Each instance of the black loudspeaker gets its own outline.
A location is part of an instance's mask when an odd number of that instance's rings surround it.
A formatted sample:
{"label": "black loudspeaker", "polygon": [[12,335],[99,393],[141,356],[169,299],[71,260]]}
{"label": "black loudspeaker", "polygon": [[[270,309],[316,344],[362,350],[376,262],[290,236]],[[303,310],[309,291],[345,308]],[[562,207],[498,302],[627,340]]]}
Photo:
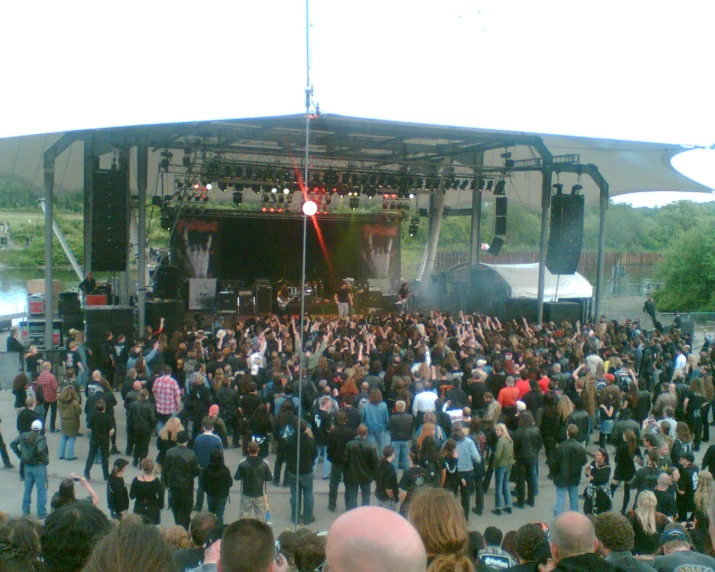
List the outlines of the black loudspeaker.
{"label": "black loudspeaker", "polygon": [[584,197],[580,195],[557,195],[552,198],[550,228],[550,233],[546,261],[546,267],[554,274],[573,274],[577,271],[583,242],[584,218]]}
{"label": "black loudspeaker", "polygon": [[125,335],[128,344],[133,345],[134,341],[134,309],[129,306],[90,306],[85,309],[85,334],[87,344],[97,353],[101,344],[105,339],[105,333],[110,330],[114,335],[115,341],[120,333]]}
{"label": "black loudspeaker", "polygon": [[159,327],[162,316],[164,319],[164,332],[170,340],[172,334],[183,326],[184,308],[184,304],[182,300],[154,300],[146,302],[145,311],[145,324],[151,326],[155,332]]}
{"label": "black loudspeaker", "polygon": [[544,302],[544,319],[547,321],[554,322],[558,327],[565,320],[573,324],[582,318],[582,305],[576,302]]}
{"label": "black loudspeaker", "polygon": [[495,224],[495,234],[503,236],[507,231],[507,197],[503,196],[498,196],[496,199]]}
{"label": "black loudspeaker", "polygon": [[158,299],[175,299],[179,298],[178,270],[176,266],[159,266],[156,270],[153,277],[154,283],[154,297]]}
{"label": "black loudspeaker", "polygon": [[235,291],[222,291],[217,294],[217,305],[219,313],[236,313],[238,310],[238,299],[237,295]]}
{"label": "black loudspeaker", "polygon": [[128,227],[128,197],[127,174],[125,170],[113,169],[115,170],[98,170],[93,173],[92,200],[91,240],[92,248],[92,271],[118,272],[126,270],[129,244]]}
{"label": "black loudspeaker", "polygon": [[498,236],[495,236],[487,252],[494,256],[498,255],[504,243],[504,239]]}
{"label": "black loudspeaker", "polygon": [[272,302],[272,288],[269,283],[267,286],[256,284],[256,305],[255,310],[256,314],[266,314],[271,312]]}

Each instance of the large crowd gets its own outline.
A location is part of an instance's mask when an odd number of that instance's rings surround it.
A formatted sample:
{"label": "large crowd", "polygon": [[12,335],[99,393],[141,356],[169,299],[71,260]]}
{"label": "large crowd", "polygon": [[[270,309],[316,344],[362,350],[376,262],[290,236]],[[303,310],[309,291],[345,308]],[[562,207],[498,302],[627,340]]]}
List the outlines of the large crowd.
{"label": "large crowd", "polygon": [[[90,350],[78,331],[70,337],[60,373],[32,347],[24,355],[25,371],[13,380],[18,436],[11,444],[24,480],[23,518],[8,521],[0,531],[0,563],[28,557],[52,570],[108,569],[164,569],[160,563],[120,568],[102,561],[107,553],[135,540],[135,527],[159,525],[165,503],[172,509],[174,533],[145,535],[141,542],[162,545],[169,566],[185,570],[219,564],[223,570],[318,569],[325,561],[331,570],[551,570],[685,570],[715,570],[709,527],[715,445],[700,453],[709,440],[710,410],[715,415],[709,335],[699,349],[676,325],[666,333],[646,329],[637,321],[538,325],[478,315],[432,313],[421,314],[360,315],[303,319],[273,316],[228,321],[213,332],[189,328],[173,332],[148,328],[133,346],[122,332],[107,332],[102,343]],[[244,555],[251,567],[241,567],[243,536],[273,542],[267,501],[273,487],[289,487],[292,523],[307,527],[315,521],[314,479],[329,480],[328,511],[337,512],[340,487],[346,512],[333,523],[326,539],[305,528],[283,538],[265,565]],[[91,440],[84,475],[63,482],[47,510],[46,469],[49,459],[45,431],[61,432],[58,458],[73,459],[83,417]],[[46,541],[62,517],[62,528],[99,517],[81,563],[65,568],[51,565],[54,540]],[[494,525],[480,533],[467,531],[470,517],[492,523],[527,506],[541,506],[553,522],[529,523],[505,534]],[[98,507],[90,472],[97,462],[107,483],[108,514],[120,524],[114,527]],[[233,482],[240,484],[240,520],[226,528],[222,521]],[[554,506],[539,505],[539,473],[545,466],[557,492]],[[244,456],[234,473],[224,464],[224,450],[239,447]],[[118,435],[114,411],[119,407],[126,409],[126,435]],[[124,468],[130,462],[142,471],[130,484],[123,482]],[[75,486],[87,489],[89,501],[75,499]],[[6,468],[13,465],[3,442],[0,448]],[[110,458],[121,446],[129,460]],[[37,520],[30,520],[34,488]],[[493,488],[493,506],[486,507],[485,496]]]}

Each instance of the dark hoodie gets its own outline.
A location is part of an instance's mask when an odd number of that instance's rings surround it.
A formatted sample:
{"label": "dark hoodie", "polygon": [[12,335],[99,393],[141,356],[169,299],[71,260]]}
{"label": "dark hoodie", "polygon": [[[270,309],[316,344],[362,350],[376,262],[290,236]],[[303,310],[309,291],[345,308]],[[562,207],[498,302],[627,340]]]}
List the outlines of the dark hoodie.
{"label": "dark hoodie", "polygon": [[617,572],[617,569],[598,555],[593,553],[586,553],[562,559],[554,569],[554,572],[591,572],[595,571],[604,572]]}
{"label": "dark hoodie", "polygon": [[223,455],[222,451],[217,449],[211,452],[208,465],[203,471],[200,477],[200,483],[208,496],[214,498],[224,498],[228,497],[229,491],[233,484],[230,471],[224,463]]}
{"label": "dark hoodie", "polygon": [[265,482],[273,480],[273,475],[267,462],[263,459],[257,456],[250,456],[243,459],[238,466],[234,478],[237,481],[242,481],[242,495],[255,498],[264,496]]}
{"label": "dark hoodie", "polygon": [[21,434],[17,439],[16,439],[9,444],[13,452],[27,465],[48,465],[49,459],[47,444],[45,437],[38,431],[30,431]]}

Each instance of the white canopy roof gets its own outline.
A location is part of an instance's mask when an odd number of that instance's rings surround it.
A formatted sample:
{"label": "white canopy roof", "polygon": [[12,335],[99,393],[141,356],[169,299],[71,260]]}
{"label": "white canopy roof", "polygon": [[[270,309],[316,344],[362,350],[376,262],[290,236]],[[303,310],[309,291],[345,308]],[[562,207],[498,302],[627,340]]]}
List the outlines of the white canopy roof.
{"label": "white canopy roof", "polygon": [[[508,264],[502,265],[482,264],[498,273],[507,283],[511,288],[511,298],[522,298],[537,299],[538,272],[539,266],[537,262],[528,264]],[[571,275],[554,275],[546,268],[544,301],[556,301],[560,299],[581,298],[591,298],[593,294],[593,288],[589,281],[582,275],[578,273]]]}

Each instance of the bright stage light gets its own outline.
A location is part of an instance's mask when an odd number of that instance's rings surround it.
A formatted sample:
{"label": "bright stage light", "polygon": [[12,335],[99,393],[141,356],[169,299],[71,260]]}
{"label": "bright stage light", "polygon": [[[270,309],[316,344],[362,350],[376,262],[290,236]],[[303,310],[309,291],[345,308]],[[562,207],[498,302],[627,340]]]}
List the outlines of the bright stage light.
{"label": "bright stage light", "polygon": [[303,213],[307,216],[314,216],[317,212],[318,208],[317,204],[313,201],[306,201],[302,207]]}
{"label": "bright stage light", "polygon": [[207,191],[212,189],[212,185],[211,183],[207,183],[205,187]]}

